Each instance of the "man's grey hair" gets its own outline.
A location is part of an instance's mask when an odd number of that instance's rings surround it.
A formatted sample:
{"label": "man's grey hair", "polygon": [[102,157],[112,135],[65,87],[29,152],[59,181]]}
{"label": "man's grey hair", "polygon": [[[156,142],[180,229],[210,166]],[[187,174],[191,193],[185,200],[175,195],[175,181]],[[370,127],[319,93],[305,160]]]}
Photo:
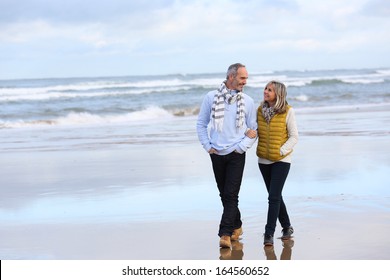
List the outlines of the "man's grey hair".
{"label": "man's grey hair", "polygon": [[238,69],[242,67],[245,67],[245,65],[240,63],[236,63],[231,65],[230,65],[227,71],[226,78],[227,80],[231,74],[232,75],[234,76],[232,77],[236,77]]}

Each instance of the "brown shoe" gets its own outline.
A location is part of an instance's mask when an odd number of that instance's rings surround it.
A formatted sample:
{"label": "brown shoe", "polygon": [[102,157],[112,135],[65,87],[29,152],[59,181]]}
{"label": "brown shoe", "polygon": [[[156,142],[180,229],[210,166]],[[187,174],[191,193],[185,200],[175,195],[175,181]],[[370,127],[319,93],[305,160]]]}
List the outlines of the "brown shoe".
{"label": "brown shoe", "polygon": [[220,244],[220,247],[225,248],[230,248],[231,246],[231,237],[229,236],[223,235],[225,236],[221,236],[219,244]]}
{"label": "brown shoe", "polygon": [[232,250],[229,248],[220,248],[220,260],[230,260],[232,256]]}
{"label": "brown shoe", "polygon": [[277,260],[277,258],[274,250],[274,246],[269,246],[265,245],[264,248],[264,252],[267,260]]}
{"label": "brown shoe", "polygon": [[233,241],[237,241],[241,238],[240,237],[243,233],[242,227],[239,228],[234,230],[232,234],[231,239]]}

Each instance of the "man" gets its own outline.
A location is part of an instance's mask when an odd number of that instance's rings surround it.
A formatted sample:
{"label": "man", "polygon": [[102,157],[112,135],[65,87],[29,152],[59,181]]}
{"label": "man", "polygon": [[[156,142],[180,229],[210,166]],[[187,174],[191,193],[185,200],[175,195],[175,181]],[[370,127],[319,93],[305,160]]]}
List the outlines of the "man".
{"label": "man", "polygon": [[[207,93],[202,103],[197,122],[197,132],[199,140],[205,149],[210,155],[216,182],[223,207],[223,212],[219,227],[220,247],[226,248],[230,248],[232,241],[238,240],[243,231],[240,211],[238,207],[238,200],[245,162],[245,152],[253,145],[257,138],[250,138],[245,135],[246,131],[250,129],[257,129],[256,113],[256,109],[252,98],[243,93],[243,89],[247,82],[248,73],[244,64],[236,63],[229,67],[227,73],[226,80],[222,82],[218,89]],[[208,129],[209,124],[211,125],[209,134]]]}

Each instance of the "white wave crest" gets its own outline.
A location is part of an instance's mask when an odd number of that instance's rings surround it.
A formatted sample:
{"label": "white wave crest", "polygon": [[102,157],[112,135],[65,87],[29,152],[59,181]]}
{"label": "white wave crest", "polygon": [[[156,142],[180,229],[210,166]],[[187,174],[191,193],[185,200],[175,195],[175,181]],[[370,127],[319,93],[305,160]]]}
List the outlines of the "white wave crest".
{"label": "white wave crest", "polygon": [[384,81],[384,79],[364,79],[360,78],[351,79],[345,78],[341,80],[345,83],[360,84],[366,84],[379,83],[383,83]]}
{"label": "white wave crest", "polygon": [[375,71],[380,75],[390,76],[390,69],[381,69],[379,70]]}
{"label": "white wave crest", "polygon": [[65,126],[96,125],[122,124],[127,123],[133,123],[147,121],[158,121],[160,120],[174,117],[171,113],[159,107],[149,107],[143,110],[120,115],[102,115],[102,116],[85,112],[72,112],[65,116],[54,119],[42,120],[31,120],[25,121],[21,120],[17,121],[8,121],[4,122],[0,121],[0,128],[16,128],[51,127]]}
{"label": "white wave crest", "polygon": [[65,99],[76,98],[89,97],[99,97],[121,95],[135,95],[153,92],[169,92],[182,90],[185,91],[191,88],[188,86],[183,86],[181,87],[160,88],[150,89],[145,88],[135,89],[131,89],[124,91],[114,91],[116,90],[101,92],[64,92],[46,91],[43,89],[25,89],[21,88],[15,89],[8,89],[6,92],[4,89],[0,89],[0,101],[6,102],[15,101],[40,101],[44,100]]}
{"label": "white wave crest", "polygon": [[298,101],[305,102],[309,100],[309,97],[307,95],[301,94],[301,95],[293,97],[293,99]]}
{"label": "white wave crest", "polygon": [[97,97],[117,95],[126,95],[141,94],[159,92],[165,92],[186,91],[196,87],[214,87],[219,84],[222,80],[216,77],[196,77],[192,78],[187,78],[145,79],[141,78],[137,81],[105,80],[85,82],[78,82],[70,80],[64,80],[62,85],[55,85],[28,87],[18,87],[10,86],[0,87],[0,101],[6,102],[30,100],[43,100],[67,98],[90,97]]}

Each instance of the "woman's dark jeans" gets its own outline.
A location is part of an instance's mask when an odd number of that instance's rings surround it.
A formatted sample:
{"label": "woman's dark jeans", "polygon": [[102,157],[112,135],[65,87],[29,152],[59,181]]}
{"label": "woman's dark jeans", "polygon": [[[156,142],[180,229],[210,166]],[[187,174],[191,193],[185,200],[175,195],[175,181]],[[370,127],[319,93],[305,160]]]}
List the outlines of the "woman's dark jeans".
{"label": "woman's dark jeans", "polygon": [[242,226],[241,215],[238,205],[239,194],[245,163],[246,153],[241,154],[234,152],[227,155],[210,154],[215,178],[219,192],[223,207],[223,214],[220,223],[218,236],[226,235],[231,236],[234,229],[240,228]]}
{"label": "woman's dark jeans", "polygon": [[265,183],[268,193],[268,209],[267,222],[265,228],[265,234],[273,236],[275,231],[277,218],[281,224],[282,228],[286,228],[291,226],[289,216],[284,202],[282,196],[282,190],[290,169],[290,163],[282,162],[276,162],[272,164],[258,164]]}

